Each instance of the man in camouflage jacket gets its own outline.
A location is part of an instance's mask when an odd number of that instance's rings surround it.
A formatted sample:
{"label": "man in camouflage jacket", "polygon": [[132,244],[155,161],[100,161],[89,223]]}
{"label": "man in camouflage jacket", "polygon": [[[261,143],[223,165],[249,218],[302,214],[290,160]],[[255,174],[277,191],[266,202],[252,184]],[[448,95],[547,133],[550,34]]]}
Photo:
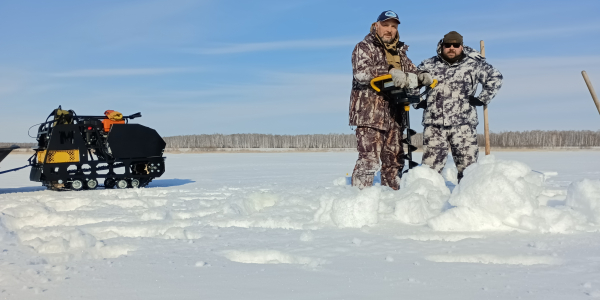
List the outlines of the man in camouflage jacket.
{"label": "man in camouflage jacket", "polygon": [[[449,147],[458,171],[458,179],[462,179],[464,169],[476,161],[478,156],[477,134],[476,129],[478,122],[476,106],[488,105],[501,87],[503,77],[501,73],[486,61],[480,53],[468,46],[463,46],[463,37],[454,30],[444,36],[437,45],[437,56],[425,60],[418,66],[419,70],[428,72],[438,80],[438,85],[428,93],[426,100],[418,104],[416,108],[424,108],[422,125],[424,126],[424,151],[422,163],[429,166],[436,171],[441,172],[446,162]],[[478,83],[482,84],[482,91],[476,98],[475,95]]]}
{"label": "man in camouflage jacket", "polygon": [[379,17],[377,22],[372,24],[370,32],[363,40],[357,44],[352,54],[353,78],[349,116],[351,126],[356,126],[357,148],[359,155],[352,176],[352,185],[362,188],[372,185],[374,174],[379,168],[381,158],[381,183],[394,189],[399,189],[399,173],[404,167],[404,151],[401,143],[404,126],[404,111],[402,107],[394,107],[370,86],[370,80],[383,75],[392,74],[394,85],[398,87],[416,88],[419,81],[424,84],[431,84],[431,76],[423,72],[418,72],[414,64],[406,55],[408,46],[399,40],[397,27],[400,22],[396,14],[391,11],[384,11]]}

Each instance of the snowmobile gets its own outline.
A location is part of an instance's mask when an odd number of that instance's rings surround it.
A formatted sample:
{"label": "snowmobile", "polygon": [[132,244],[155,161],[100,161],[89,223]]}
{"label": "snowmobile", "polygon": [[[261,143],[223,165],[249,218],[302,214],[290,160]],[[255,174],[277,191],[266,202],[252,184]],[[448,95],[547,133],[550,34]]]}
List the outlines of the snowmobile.
{"label": "snowmobile", "polygon": [[107,110],[104,116],[79,116],[72,110],[63,110],[59,105],[39,127],[36,138],[38,143],[34,155],[30,160],[31,169],[30,180],[41,183],[48,188],[54,190],[71,190],[94,189],[98,187],[98,180],[103,179],[105,188],[134,188],[143,187],[165,172],[165,158],[163,154],[166,144],[160,135],[153,129],[137,124],[129,124],[130,120],[141,117],[141,113],[124,116],[119,112]]}
{"label": "snowmobile", "polygon": [[418,104],[422,98],[426,94],[437,85],[438,81],[434,79],[432,84],[428,86],[424,92],[420,94],[409,89],[405,88],[399,88],[395,86],[392,80],[392,75],[389,74],[372,79],[370,83],[372,88],[379,93],[391,104],[390,107],[402,107],[404,112],[404,126],[406,129],[406,136],[401,142],[407,145],[407,150],[404,159],[408,161],[408,168],[405,172],[406,172],[419,164],[412,160],[412,153],[418,148],[411,144],[411,137],[415,135],[417,132],[410,128],[410,123],[409,112],[411,104]]}

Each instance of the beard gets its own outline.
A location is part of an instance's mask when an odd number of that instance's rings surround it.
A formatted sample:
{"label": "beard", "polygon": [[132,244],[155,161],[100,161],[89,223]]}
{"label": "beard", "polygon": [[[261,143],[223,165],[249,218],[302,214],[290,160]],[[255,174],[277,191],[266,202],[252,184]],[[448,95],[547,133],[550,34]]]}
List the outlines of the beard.
{"label": "beard", "polygon": [[381,37],[381,40],[385,43],[389,43],[393,41],[393,37],[391,36],[383,36],[385,37]]}
{"label": "beard", "polygon": [[[463,52],[462,52],[458,54],[454,51],[449,51],[447,54],[442,52],[442,56],[447,62],[451,63],[451,64],[456,62],[462,60],[463,56]],[[448,57],[451,56],[453,57]]]}

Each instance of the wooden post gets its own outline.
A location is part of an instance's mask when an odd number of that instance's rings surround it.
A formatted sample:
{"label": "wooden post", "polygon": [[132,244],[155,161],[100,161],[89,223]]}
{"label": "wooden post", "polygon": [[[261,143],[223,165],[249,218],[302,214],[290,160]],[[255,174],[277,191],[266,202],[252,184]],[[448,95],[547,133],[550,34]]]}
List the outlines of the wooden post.
{"label": "wooden post", "polygon": [[[487,105],[486,104],[483,106],[484,122],[484,128],[485,148],[485,154],[488,155],[491,153],[491,150],[489,134],[488,110]],[[480,42],[480,52],[483,57],[485,57],[485,47],[484,42],[482,39]]]}
{"label": "wooden post", "polygon": [[590,80],[586,72],[587,71],[582,71],[582,75],[590,92],[593,99],[597,108],[597,109],[600,114],[600,103],[594,89]]}

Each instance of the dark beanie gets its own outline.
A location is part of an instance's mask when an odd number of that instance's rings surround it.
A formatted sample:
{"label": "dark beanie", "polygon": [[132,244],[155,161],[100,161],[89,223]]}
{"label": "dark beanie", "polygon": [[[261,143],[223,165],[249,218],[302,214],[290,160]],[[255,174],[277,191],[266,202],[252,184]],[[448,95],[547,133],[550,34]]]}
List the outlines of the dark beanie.
{"label": "dark beanie", "polygon": [[459,33],[455,31],[452,31],[450,32],[444,36],[443,41],[445,43],[458,43],[462,44],[463,42],[463,36],[459,34]]}

